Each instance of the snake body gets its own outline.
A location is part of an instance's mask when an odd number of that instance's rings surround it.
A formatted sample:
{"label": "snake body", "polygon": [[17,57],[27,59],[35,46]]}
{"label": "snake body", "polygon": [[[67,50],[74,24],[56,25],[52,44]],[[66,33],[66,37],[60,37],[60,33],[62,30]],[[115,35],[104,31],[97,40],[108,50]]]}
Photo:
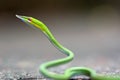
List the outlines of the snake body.
{"label": "snake body", "polygon": [[61,45],[55,38],[51,32],[45,24],[44,24],[40,21],[32,17],[24,16],[16,15],[16,17],[20,19],[26,23],[30,24],[37,28],[41,30],[53,45],[59,50],[66,55],[67,55],[67,57],[60,59],[52,61],[47,62],[40,65],[39,71],[45,76],[52,79],[57,80],[68,80],[73,76],[77,74],[78,76],[78,74],[81,75],[85,75],[90,77],[91,79],[92,80],[120,80],[120,77],[119,76],[115,78],[108,76],[103,76],[105,75],[100,76],[99,74],[95,74],[97,73],[93,70],[85,67],[76,67],[70,68],[66,70],[65,71],[63,74],[53,73],[55,72],[51,72],[47,69],[49,68],[63,64],[70,62],[72,59],[73,61],[74,56],[73,52]]}

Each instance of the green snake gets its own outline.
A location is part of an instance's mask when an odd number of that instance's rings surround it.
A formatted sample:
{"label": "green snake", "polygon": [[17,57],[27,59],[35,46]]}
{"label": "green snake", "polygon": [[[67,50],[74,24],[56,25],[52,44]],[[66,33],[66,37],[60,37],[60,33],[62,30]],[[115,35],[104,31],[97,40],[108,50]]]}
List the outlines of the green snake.
{"label": "green snake", "polygon": [[70,80],[71,77],[77,75],[85,75],[90,77],[90,80],[120,80],[120,76],[119,75],[113,76],[107,76],[100,74],[98,74],[93,70],[89,68],[83,67],[76,67],[70,68],[66,70],[65,71],[63,74],[61,74],[49,71],[48,68],[54,67],[56,66],[70,62],[72,59],[73,61],[74,56],[73,52],[61,45],[55,38],[51,32],[45,24],[44,24],[40,21],[32,17],[24,16],[16,15],[16,17],[20,19],[26,23],[27,23],[34,26],[36,28],[40,29],[54,46],[63,53],[67,55],[67,57],[60,59],[52,61],[51,61],[41,64],[39,69],[40,73],[41,73],[45,76],[54,80]]}

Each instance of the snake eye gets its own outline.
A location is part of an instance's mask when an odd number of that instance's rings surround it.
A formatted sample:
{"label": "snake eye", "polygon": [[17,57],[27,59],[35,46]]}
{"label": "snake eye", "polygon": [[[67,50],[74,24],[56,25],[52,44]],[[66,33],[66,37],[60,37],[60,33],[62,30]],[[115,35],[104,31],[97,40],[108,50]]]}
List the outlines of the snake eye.
{"label": "snake eye", "polygon": [[30,18],[28,18],[28,22],[31,22],[33,20]]}

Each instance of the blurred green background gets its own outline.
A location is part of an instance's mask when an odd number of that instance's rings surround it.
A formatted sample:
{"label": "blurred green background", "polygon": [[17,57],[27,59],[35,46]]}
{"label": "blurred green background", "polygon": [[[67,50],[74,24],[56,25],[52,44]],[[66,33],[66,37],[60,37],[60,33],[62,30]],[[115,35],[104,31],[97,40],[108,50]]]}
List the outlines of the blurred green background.
{"label": "blurred green background", "polygon": [[103,68],[110,66],[119,68],[120,66],[118,65],[120,60],[119,58],[120,50],[120,16],[120,1],[118,0],[0,0],[0,62],[1,66],[0,70],[7,69],[17,68],[24,69],[31,69],[31,67],[34,71],[39,65],[40,64],[47,61],[60,58],[65,57],[64,54],[62,54],[51,45],[50,43],[44,36],[41,32],[32,28],[25,24],[15,17],[15,14],[35,17],[43,22],[47,25],[58,40],[61,43],[66,47],[72,50],[75,54],[75,58],[73,62],[73,63],[66,65],[68,66],[62,66],[65,68],[69,66],[74,66],[72,65],[78,66],[83,65],[91,67],[96,66],[95,68],[99,67],[100,66]]}

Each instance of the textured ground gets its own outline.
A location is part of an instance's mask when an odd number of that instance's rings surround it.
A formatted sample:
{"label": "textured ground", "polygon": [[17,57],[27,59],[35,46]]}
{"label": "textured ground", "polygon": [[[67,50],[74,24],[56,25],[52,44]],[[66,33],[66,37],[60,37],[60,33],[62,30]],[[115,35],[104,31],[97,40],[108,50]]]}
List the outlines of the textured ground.
{"label": "textured ground", "polygon": [[[58,15],[60,16],[50,14],[46,17],[46,14],[44,17],[46,18],[41,19],[42,20],[47,24],[55,36],[59,41],[61,43],[66,47],[72,50],[75,54],[75,56],[74,61],[68,64],[58,67],[50,69],[59,73],[63,73],[65,69],[66,69],[73,66],[83,66],[91,68],[95,70],[99,73],[108,75],[119,74],[120,74],[120,66],[119,64],[120,60],[119,55],[120,57],[120,30],[118,18],[117,13],[116,14],[106,8],[103,12],[102,10],[98,11],[101,14],[97,13],[91,12],[91,15],[86,16],[87,18],[88,19],[83,19],[85,18],[78,15],[80,14],[71,14]],[[60,58],[65,57],[65,55],[60,53],[59,51],[54,48],[44,36],[42,33],[29,27],[26,27],[27,25],[21,22],[16,18],[14,17],[11,21],[11,17],[5,15],[6,17],[1,18],[0,25],[1,25],[0,34],[0,80],[47,80],[38,72],[39,65],[43,63],[48,61],[53,60]],[[112,14],[104,14],[104,17],[101,13],[104,13],[104,11],[108,12]],[[39,16],[35,15],[39,20],[42,16],[38,14],[38,15]]]}
{"label": "textured ground", "polygon": [[[60,52],[53,47],[44,36],[40,35],[40,32],[36,33],[33,36],[32,34],[33,32],[27,32],[27,36],[25,33],[21,33],[24,35],[17,35],[20,36],[16,38],[16,35],[13,34],[13,36],[9,37],[6,35],[2,36],[0,43],[2,46],[0,47],[1,49],[0,54],[1,52],[0,65],[0,80],[50,80],[45,78],[40,74],[38,70],[40,64],[41,64],[48,61],[53,60],[60,58],[65,57],[65,55],[60,53]],[[65,69],[66,69],[73,66],[83,66],[91,68],[97,71],[98,73],[105,74],[109,75],[120,74],[120,68],[119,61],[120,63],[119,52],[119,39],[115,34],[109,37],[109,34],[103,35],[108,37],[104,37],[103,39],[97,34],[97,38],[94,37],[96,36],[93,32],[89,37],[89,34],[80,35],[80,33],[75,33],[74,36],[71,32],[72,36],[72,39],[71,36],[68,36],[69,34],[62,36],[64,35],[57,35],[58,40],[74,52],[75,52],[75,59],[70,63],[59,67],[53,68],[51,70],[59,73],[63,73]],[[114,39],[113,37],[114,35]]]}
{"label": "textured ground", "polygon": [[[45,78],[40,74],[39,75],[38,69],[38,65],[34,65],[40,63],[36,61],[38,60],[35,61],[35,60],[30,61],[32,62],[28,61],[29,62],[25,61],[24,62],[20,61],[22,62],[17,62],[18,59],[14,59],[16,60],[12,59],[15,60],[11,62],[10,60],[9,63],[5,64],[6,63],[1,64],[0,80],[50,80]],[[89,67],[97,71],[98,73],[105,74],[109,75],[120,74],[120,72],[119,65],[115,62],[108,60],[107,62],[107,59],[105,57],[100,60],[99,60],[98,56],[96,60],[94,60],[94,61],[88,58],[84,60],[80,59],[79,63],[78,62],[73,64],[72,63],[67,65],[65,65],[51,69],[51,71],[54,71],[58,73],[63,73],[63,72],[66,68],[76,64],[81,64],[79,66],[85,65],[83,66]],[[103,60],[104,60],[104,62],[102,61]],[[36,63],[33,63],[34,62]]]}

